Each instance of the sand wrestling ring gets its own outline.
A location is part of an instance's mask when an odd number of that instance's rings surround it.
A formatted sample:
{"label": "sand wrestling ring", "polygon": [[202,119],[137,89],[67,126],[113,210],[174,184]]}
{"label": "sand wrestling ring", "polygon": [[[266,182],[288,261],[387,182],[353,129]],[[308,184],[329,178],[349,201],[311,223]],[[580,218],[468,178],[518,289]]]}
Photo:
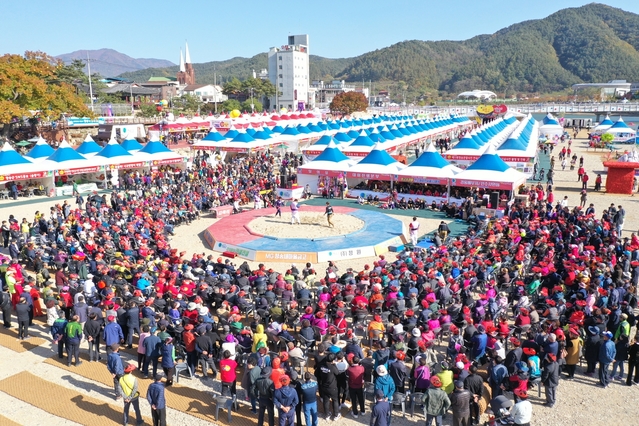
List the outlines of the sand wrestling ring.
{"label": "sand wrestling ring", "polygon": [[300,212],[301,224],[291,224],[291,214],[288,208],[282,208],[282,217],[276,217],[274,208],[247,211],[223,218],[205,230],[204,238],[213,250],[221,252],[231,252],[244,259],[261,262],[275,262],[312,263],[368,257],[387,252],[390,245],[400,245],[405,243],[405,228],[402,221],[392,218],[382,213],[346,207],[334,207],[335,213],[332,220],[335,226],[329,228],[324,211],[324,207],[301,205]]}

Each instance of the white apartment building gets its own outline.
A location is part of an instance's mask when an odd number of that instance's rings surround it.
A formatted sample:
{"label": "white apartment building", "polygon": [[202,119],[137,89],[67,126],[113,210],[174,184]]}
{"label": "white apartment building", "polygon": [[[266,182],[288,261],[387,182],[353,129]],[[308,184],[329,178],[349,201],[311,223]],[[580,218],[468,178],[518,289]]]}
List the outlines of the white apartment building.
{"label": "white apartment building", "polygon": [[279,48],[273,46],[268,53],[268,73],[269,79],[277,89],[277,94],[270,99],[270,107],[275,109],[286,108],[290,111],[298,111],[313,108],[312,101],[309,97],[309,35],[294,35],[288,37],[288,44],[284,45]]}

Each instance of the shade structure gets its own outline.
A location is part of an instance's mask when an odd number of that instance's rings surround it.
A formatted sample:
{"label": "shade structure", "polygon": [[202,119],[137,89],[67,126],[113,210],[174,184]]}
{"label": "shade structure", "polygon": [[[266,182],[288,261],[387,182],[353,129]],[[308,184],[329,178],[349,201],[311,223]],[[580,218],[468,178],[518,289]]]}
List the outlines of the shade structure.
{"label": "shade structure", "polygon": [[143,149],[140,150],[140,153],[152,154],[156,154],[164,152],[165,153],[174,153],[170,149],[166,147],[163,143],[158,140],[151,140],[145,145]]}
{"label": "shade structure", "polygon": [[116,157],[122,157],[120,156],[128,157],[133,156],[125,149],[113,138],[112,138],[96,156],[109,159]]}
{"label": "shade structure", "polygon": [[88,158],[90,156],[95,155],[102,150],[102,147],[95,142],[91,138],[90,142],[86,140],[76,148],[76,152],[78,152],[84,156]]}
{"label": "shade structure", "polygon": [[9,143],[5,142],[0,152],[0,167],[9,166],[14,166],[24,164],[31,164],[31,161],[30,161],[19,154]]}
{"label": "shade structure", "polygon": [[596,126],[593,130],[593,132],[602,132],[606,130],[611,127],[614,123],[610,118],[608,114],[603,121]]}
{"label": "shade structure", "polygon": [[485,153],[465,170],[456,175],[451,181],[451,186],[474,187],[483,188],[487,190],[507,190],[512,191],[526,181],[526,175],[508,166],[495,152],[494,147],[490,146]]}
{"label": "shade structure", "polygon": [[442,157],[440,153],[436,151],[434,144],[430,144],[425,152],[410,165],[397,173],[399,182],[409,182],[433,184],[445,185],[449,183],[449,180],[462,171],[461,169],[451,164]]}
{"label": "shade structure", "polygon": [[348,169],[354,162],[342,153],[333,140],[331,141],[323,151],[312,161],[299,167],[298,168],[298,174],[330,176],[334,177],[342,175],[344,171]]}
{"label": "shade structure", "polygon": [[242,132],[238,132],[238,133],[234,138],[229,141],[232,142],[237,142],[246,143],[255,141],[255,140],[252,136],[247,133],[243,131]]}
{"label": "shade structure", "polygon": [[5,143],[0,151],[0,184],[13,181],[22,180],[27,180],[41,178],[48,176],[53,172],[39,166],[41,165],[32,163],[27,159],[23,157],[13,149],[9,143]]}
{"label": "shade structure", "polygon": [[620,116],[619,120],[615,122],[612,126],[605,131],[605,133],[611,133],[614,137],[614,141],[620,142],[624,142],[629,139],[633,139],[636,135],[636,131],[628,126]]}
{"label": "shade structure", "polygon": [[201,140],[206,141],[213,141],[215,142],[225,140],[226,138],[216,130],[212,130]]}
{"label": "shade structure", "polygon": [[122,147],[126,150],[130,152],[134,151],[138,151],[142,149],[143,145],[139,143],[136,139],[125,139],[121,144]]}
{"label": "shade structure", "polygon": [[86,160],[86,158],[72,148],[64,139],[60,144],[57,150],[48,157],[47,156],[47,160],[59,163],[75,160]]}
{"label": "shade structure", "polygon": [[552,114],[548,113],[546,117],[542,120],[542,124],[539,128],[539,134],[544,136],[548,138],[552,138],[561,136],[564,132],[564,128],[560,125],[558,121]]}
{"label": "shade structure", "polygon": [[393,158],[384,150],[381,143],[377,143],[370,152],[356,164],[347,170],[346,176],[350,178],[370,179],[381,180],[391,180],[399,171],[407,167]]}
{"label": "shade structure", "polygon": [[28,157],[35,160],[40,159],[44,159],[48,157],[56,151],[45,141],[45,139],[40,136],[35,144],[32,148],[26,155]]}

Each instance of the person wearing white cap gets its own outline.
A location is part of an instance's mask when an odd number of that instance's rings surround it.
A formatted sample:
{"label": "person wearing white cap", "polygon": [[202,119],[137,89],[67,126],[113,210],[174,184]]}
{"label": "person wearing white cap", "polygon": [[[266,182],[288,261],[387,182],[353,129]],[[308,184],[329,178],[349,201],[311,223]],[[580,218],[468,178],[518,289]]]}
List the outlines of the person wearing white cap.
{"label": "person wearing white cap", "polygon": [[376,390],[381,390],[384,394],[387,401],[392,401],[392,399],[396,389],[395,384],[393,380],[388,374],[387,369],[385,365],[379,365],[376,370],[377,376],[374,385]]}

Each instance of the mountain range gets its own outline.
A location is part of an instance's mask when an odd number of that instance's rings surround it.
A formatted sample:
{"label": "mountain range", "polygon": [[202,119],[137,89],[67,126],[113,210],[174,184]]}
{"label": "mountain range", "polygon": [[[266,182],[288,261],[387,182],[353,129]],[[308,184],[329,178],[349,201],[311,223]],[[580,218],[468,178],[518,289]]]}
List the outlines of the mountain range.
{"label": "mountain range", "polygon": [[[310,80],[343,79],[350,82],[373,82],[375,88],[389,89],[396,94],[403,91],[408,96],[420,97],[435,92],[457,93],[466,90],[483,89],[510,93],[545,93],[563,90],[576,83],[585,82],[602,82],[617,79],[639,82],[639,15],[601,4],[592,3],[581,7],[563,9],[543,19],[521,22],[488,35],[480,35],[464,41],[405,41],[351,58],[332,59],[310,55]],[[249,58],[238,57],[223,61],[194,64],[197,83],[213,83],[215,73],[225,81],[232,77],[243,79],[250,76],[253,70],[267,68],[267,53],[261,53]],[[177,65],[125,72],[120,76],[144,82],[151,76],[176,76]]]}
{"label": "mountain range", "polygon": [[97,73],[106,77],[112,77],[124,73],[143,69],[171,67],[176,65],[168,60],[148,58],[133,58],[127,55],[112,49],[104,48],[96,50],[80,50],[69,53],[56,56],[56,58],[61,60],[65,63],[69,63],[76,59],[82,60],[86,63],[88,54],[91,62],[91,73]]}

